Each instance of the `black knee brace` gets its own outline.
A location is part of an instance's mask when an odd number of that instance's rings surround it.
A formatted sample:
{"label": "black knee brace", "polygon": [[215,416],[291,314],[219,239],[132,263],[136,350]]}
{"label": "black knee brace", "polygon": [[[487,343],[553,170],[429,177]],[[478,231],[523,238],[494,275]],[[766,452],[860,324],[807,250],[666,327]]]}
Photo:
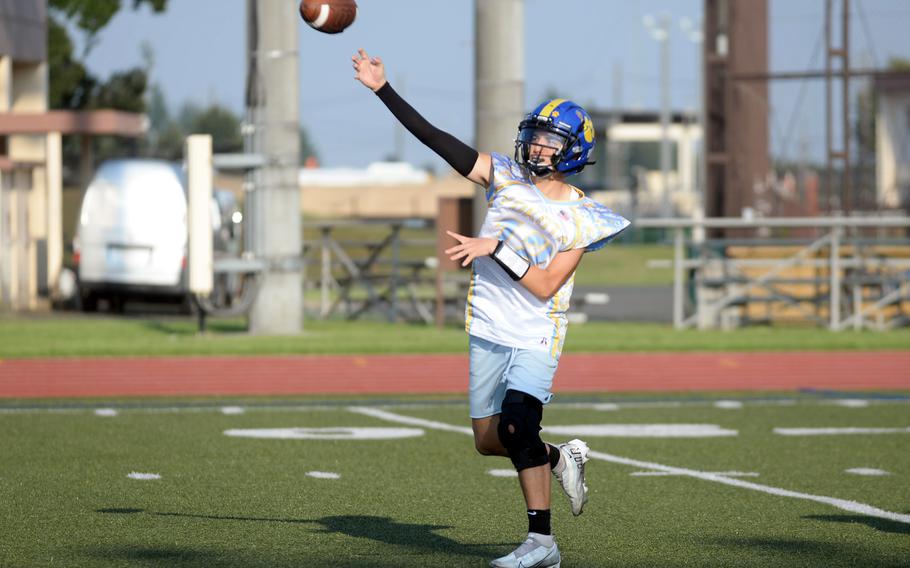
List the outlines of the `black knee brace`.
{"label": "black knee brace", "polygon": [[506,449],[513,464],[517,471],[547,464],[549,461],[546,447],[539,435],[543,405],[537,398],[522,392],[508,389],[502,404],[502,411],[497,431],[500,442]]}

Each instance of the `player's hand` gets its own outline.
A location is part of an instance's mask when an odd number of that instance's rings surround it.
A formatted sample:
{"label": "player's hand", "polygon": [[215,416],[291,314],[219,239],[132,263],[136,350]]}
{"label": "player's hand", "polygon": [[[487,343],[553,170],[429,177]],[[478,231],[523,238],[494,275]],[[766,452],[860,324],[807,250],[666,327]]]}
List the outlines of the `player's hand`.
{"label": "player's hand", "polygon": [[380,57],[370,57],[362,47],[352,58],[353,67],[355,70],[355,79],[375,92],[386,83],[385,72],[383,63]]}
{"label": "player's hand", "polygon": [[498,245],[498,241],[492,238],[474,237],[469,237],[447,230],[446,233],[458,241],[459,244],[444,251],[449,256],[450,260],[455,260],[464,259],[460,265],[467,266],[476,258],[492,254]]}

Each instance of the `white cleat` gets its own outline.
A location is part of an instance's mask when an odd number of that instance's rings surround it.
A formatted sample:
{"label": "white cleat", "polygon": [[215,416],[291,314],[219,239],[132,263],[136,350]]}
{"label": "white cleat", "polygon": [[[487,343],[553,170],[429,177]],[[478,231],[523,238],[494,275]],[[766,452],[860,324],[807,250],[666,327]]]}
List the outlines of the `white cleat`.
{"label": "white cleat", "polygon": [[535,540],[533,536],[529,535],[525,542],[514,551],[507,555],[491,561],[490,566],[494,568],[559,568],[561,563],[560,553],[555,542],[549,547]]}
{"label": "white cleat", "polygon": [[554,470],[554,474],[559,481],[570,501],[572,514],[576,516],[580,515],[588,498],[584,475],[585,464],[588,460],[588,453],[589,449],[586,443],[578,439],[574,439],[558,446],[564,465],[561,472]]}

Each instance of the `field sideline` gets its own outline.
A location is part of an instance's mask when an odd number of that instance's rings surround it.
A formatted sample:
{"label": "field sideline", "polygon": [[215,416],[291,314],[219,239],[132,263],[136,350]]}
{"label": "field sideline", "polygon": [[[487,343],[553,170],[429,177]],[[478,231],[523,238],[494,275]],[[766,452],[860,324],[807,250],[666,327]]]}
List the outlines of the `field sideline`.
{"label": "field sideline", "polygon": [[[463,400],[375,400],[362,396],[358,400],[260,399],[151,400],[125,399],[36,404],[13,401],[0,402],[3,462],[0,466],[1,566],[282,566],[341,567],[479,566],[511,549],[525,530],[521,498],[507,460],[474,454]],[[910,555],[910,462],[907,394],[753,394],[748,396],[589,395],[548,407],[544,437],[552,442],[583,435],[594,450],[587,471],[592,496],[584,515],[574,519],[554,485],[554,528],[567,566],[903,566]]]}

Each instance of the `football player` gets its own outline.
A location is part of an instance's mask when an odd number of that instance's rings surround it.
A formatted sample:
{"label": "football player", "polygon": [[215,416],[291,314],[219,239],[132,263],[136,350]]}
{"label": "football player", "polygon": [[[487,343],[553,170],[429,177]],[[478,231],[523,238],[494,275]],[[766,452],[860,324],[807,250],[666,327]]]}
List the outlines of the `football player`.
{"label": "football player", "polygon": [[491,566],[503,568],[560,566],[561,558],[550,527],[550,474],[555,475],[568,497],[573,515],[581,514],[588,496],[584,475],[588,446],[578,439],[555,446],[544,442],[540,436],[543,407],[551,400],[553,379],[566,335],[568,308],[576,270],[584,253],[600,249],[629,225],[629,221],[593,200],[566,180],[589,164],[594,145],[594,128],[589,114],[570,100],[554,99],[541,103],[520,122],[513,156],[479,152],[429,123],[397,94],[386,79],[383,61],[360,50],[352,59],[356,79],[371,90],[410,132],[469,180],[484,188],[489,208],[477,238],[448,232],[459,243],[444,252],[464,265],[473,264],[464,324],[469,335],[470,357],[469,402],[476,450],[483,455],[508,457],[517,471],[527,507],[529,532],[525,541],[512,553],[492,561]]}

